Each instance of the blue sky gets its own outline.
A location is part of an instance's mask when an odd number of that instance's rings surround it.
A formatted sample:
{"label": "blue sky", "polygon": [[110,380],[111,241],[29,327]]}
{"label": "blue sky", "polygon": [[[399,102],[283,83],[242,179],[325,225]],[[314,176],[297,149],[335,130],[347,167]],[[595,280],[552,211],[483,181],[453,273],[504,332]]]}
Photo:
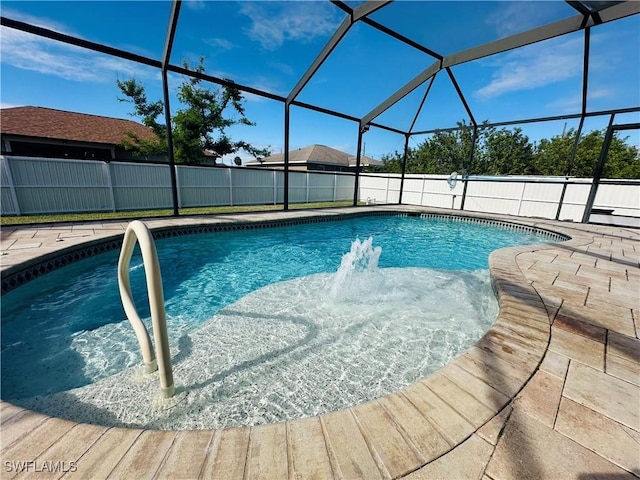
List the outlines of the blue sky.
{"label": "blue sky", "polygon": [[[182,6],[171,62],[179,65],[185,60],[194,63],[204,55],[206,72],[286,97],[346,15],[330,2],[302,1],[273,2],[185,1]],[[160,74],[158,70],[1,27],[1,106],[32,105],[130,119],[131,105],[119,101],[116,80],[134,77],[146,86],[149,99],[161,99]],[[455,75],[477,121],[502,121],[576,113],[580,110],[583,34],[579,32],[454,67]],[[297,100],[362,117],[432,63],[435,59],[364,24],[355,24],[301,93]],[[560,1],[439,2],[431,1],[396,1],[370,17],[444,56],[577,14],[571,7]],[[63,2],[2,1],[2,15],[160,60],[171,6],[169,1]],[[640,14],[591,29],[588,111],[640,106]],[[292,106],[290,147],[299,148],[318,142],[355,154],[357,142],[357,124]],[[229,134],[279,154],[283,149],[284,108],[281,103],[247,94],[246,115],[258,126],[234,128]],[[438,74],[414,130],[452,127],[457,121],[468,118],[445,72]],[[375,120],[404,131],[410,125],[426,89],[426,83]],[[403,149],[404,137],[373,128],[364,137],[366,154],[378,159],[384,154]],[[564,128],[577,127],[578,120],[521,126],[532,140],[561,133]],[[608,117],[587,120],[586,130],[605,127]],[[616,123],[640,121],[638,113],[621,116]],[[174,92],[182,78],[170,76],[170,88]],[[410,142],[414,146],[423,139],[416,136]],[[180,107],[174,98],[172,109]]]}

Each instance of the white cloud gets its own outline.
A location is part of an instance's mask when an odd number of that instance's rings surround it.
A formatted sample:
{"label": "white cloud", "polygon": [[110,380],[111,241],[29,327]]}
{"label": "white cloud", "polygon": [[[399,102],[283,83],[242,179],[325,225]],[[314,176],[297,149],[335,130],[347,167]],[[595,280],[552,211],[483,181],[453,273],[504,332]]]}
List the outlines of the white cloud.
{"label": "white cloud", "polygon": [[3,16],[10,18],[14,20],[20,21],[51,30],[68,35],[79,37],[81,37],[66,25],[54,20],[48,18],[32,16],[16,10],[5,8],[3,7],[2,12]]}
{"label": "white cloud", "polygon": [[187,0],[185,3],[187,7],[191,10],[197,11],[202,10],[206,8],[205,1],[203,0]]}
{"label": "white cloud", "polygon": [[[540,7],[539,2],[525,1],[518,1],[516,2],[497,2],[498,8],[486,18],[486,22],[489,26],[493,27],[498,34],[503,37],[523,32],[554,20],[556,16],[551,14],[549,7],[553,7],[553,2],[546,2],[544,8]],[[565,11],[571,11],[567,7]]]}
{"label": "white cloud", "polygon": [[10,108],[26,106],[23,104],[17,104],[4,102],[0,102],[0,108],[4,109],[6,108]]}
{"label": "white cloud", "polygon": [[[582,107],[582,94],[580,92],[570,96],[565,96],[547,104],[546,107],[551,110],[555,111],[559,114],[563,114],[568,113],[572,114],[580,112]],[[604,88],[591,90],[588,91],[588,99],[592,100],[610,97],[614,94],[610,89]],[[575,88],[582,88],[581,83],[577,83]]]}
{"label": "white cloud", "polygon": [[269,62],[269,66],[270,66],[278,70],[286,76],[291,76],[295,75],[295,72],[293,68],[289,64],[282,62]]}
{"label": "white cloud", "polygon": [[485,61],[484,64],[496,67],[491,80],[487,85],[474,92],[475,97],[482,100],[487,100],[507,93],[533,89],[542,87],[581,75],[583,57],[582,52],[583,48],[582,39],[578,38],[568,39],[556,39],[526,47],[498,56],[496,60]]}
{"label": "white cloud", "polygon": [[243,2],[240,9],[240,13],[247,16],[251,21],[251,26],[246,32],[251,39],[260,43],[264,49],[274,50],[281,46],[285,41],[294,40],[300,42],[310,42],[319,37],[324,37],[330,35],[334,32],[341,20],[341,15],[339,10],[328,2],[295,1],[297,2]]}
{"label": "white cloud", "polygon": [[[287,97],[288,91],[279,86],[278,82],[274,82],[274,80],[269,78],[260,76],[252,79],[247,85],[249,85],[258,90],[271,93],[283,97]],[[243,95],[248,102],[272,102],[268,98],[250,93],[244,91]]]}
{"label": "white cloud", "polygon": [[[83,82],[87,81],[101,83],[112,82],[116,74],[127,77],[135,76],[139,78],[149,76],[146,70],[139,65],[119,58],[101,54],[88,50],[6,27],[2,27],[2,34],[0,38],[0,47],[2,51],[1,62],[7,65],[63,78],[67,80]],[[59,24],[55,25],[45,19],[40,19],[32,17],[20,19],[38,25],[68,33],[64,26]]]}
{"label": "white cloud", "polygon": [[208,38],[203,40],[203,42],[208,45],[227,51],[236,48],[234,44],[228,40],[221,38]]}
{"label": "white cloud", "polygon": [[[269,100],[265,97],[251,93],[247,92],[243,92],[243,96],[244,98],[247,102],[258,103],[262,103],[267,101]],[[261,87],[257,87],[255,88],[259,88]]]}
{"label": "white cloud", "polygon": [[546,105],[546,108],[555,112],[559,113],[579,113],[581,109],[582,99],[581,93],[577,93],[569,96],[564,96],[551,102]]}

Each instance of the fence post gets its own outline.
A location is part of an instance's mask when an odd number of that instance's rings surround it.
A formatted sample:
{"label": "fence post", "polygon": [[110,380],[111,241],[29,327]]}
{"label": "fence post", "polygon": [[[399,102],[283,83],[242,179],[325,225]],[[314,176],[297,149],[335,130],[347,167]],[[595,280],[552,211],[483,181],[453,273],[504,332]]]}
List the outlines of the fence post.
{"label": "fence post", "polygon": [[229,184],[230,202],[230,206],[232,206],[234,205],[233,200],[233,192],[232,177],[232,173],[231,168],[227,168]]}
{"label": "fence post", "polygon": [[385,194],[385,204],[389,203],[388,198],[390,181],[390,177],[388,174],[387,178]]}
{"label": "fence post", "polygon": [[309,187],[310,189],[309,183],[310,179],[309,174],[310,173],[306,172],[306,203],[309,203]]}
{"label": "fence post", "polygon": [[275,170],[273,170],[273,204],[276,205],[277,203],[277,171]]}
{"label": "fence post", "polygon": [[333,178],[333,202],[336,202],[337,200],[337,179],[338,177],[336,173],[334,173]]}
{"label": "fence post", "polygon": [[103,173],[105,177],[107,184],[109,188],[109,195],[111,203],[111,211],[116,212],[115,202],[115,198],[114,194],[112,181],[110,167],[110,162],[103,162]]}
{"label": "fence post", "polygon": [[7,177],[9,182],[9,186],[10,194],[14,203],[15,207],[15,215],[21,215],[20,207],[15,189],[13,178],[11,171],[9,159],[2,155],[2,161],[4,164]]}
{"label": "fence post", "polygon": [[178,207],[181,208],[183,207],[182,203],[181,192],[181,187],[179,173],[179,169],[178,165],[174,165],[175,173],[176,185],[177,195]]}
{"label": "fence post", "polygon": [[520,197],[518,205],[517,216],[520,216],[521,207],[523,200],[524,195],[527,183],[523,183]]}
{"label": "fence post", "polygon": [[563,183],[563,187],[558,202],[558,206],[555,218],[555,220],[560,220],[560,216],[564,200],[564,199],[568,185],[567,181],[569,180],[569,176],[565,176],[565,180]]}
{"label": "fence post", "polygon": [[423,173],[423,179],[421,191],[420,202],[421,207],[423,204],[423,197],[425,192],[426,184],[426,177]]}

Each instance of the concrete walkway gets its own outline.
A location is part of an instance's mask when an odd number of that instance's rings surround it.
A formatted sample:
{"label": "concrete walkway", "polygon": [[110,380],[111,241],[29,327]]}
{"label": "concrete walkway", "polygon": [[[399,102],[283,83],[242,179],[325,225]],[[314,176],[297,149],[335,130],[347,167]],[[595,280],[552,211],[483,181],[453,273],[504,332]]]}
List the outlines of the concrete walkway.
{"label": "concrete walkway", "polygon": [[[2,478],[292,478],[405,478],[409,479],[458,478],[495,479],[618,479],[640,477],[640,232],[635,230],[414,207],[360,207],[357,212],[388,210],[460,215],[514,222],[559,232],[573,237],[567,242],[505,249],[492,253],[490,265],[501,311],[495,324],[478,343],[440,371],[394,394],[339,412],[285,423],[211,431],[159,431],[100,427],[47,417],[4,402],[0,403]],[[122,222],[51,225],[1,229],[3,290],[71,260],[77,249],[88,244],[98,252],[108,241],[117,243],[127,224]],[[152,220],[145,222],[152,228],[208,224],[284,221],[352,213],[354,209],[323,210]]]}

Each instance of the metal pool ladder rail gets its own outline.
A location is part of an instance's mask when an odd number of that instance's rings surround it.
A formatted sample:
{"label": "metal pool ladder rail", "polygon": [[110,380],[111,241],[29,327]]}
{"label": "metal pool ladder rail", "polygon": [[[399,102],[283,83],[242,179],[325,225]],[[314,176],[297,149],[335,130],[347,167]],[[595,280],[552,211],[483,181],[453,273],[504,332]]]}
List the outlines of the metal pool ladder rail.
{"label": "metal pool ladder rail", "polygon": [[[118,262],[118,279],[120,294],[125,312],[134,330],[141,348],[146,374],[159,370],[161,392],[166,399],[173,396],[175,392],[172,370],[167,329],[162,282],[159,263],[155,244],[150,231],[143,222],[136,220],[129,223],[124,235],[123,243]],[[157,361],[147,329],[139,316],[132,297],[129,275],[130,262],[137,239],[140,245],[145,273],[152,321],[154,338],[158,353]]]}

